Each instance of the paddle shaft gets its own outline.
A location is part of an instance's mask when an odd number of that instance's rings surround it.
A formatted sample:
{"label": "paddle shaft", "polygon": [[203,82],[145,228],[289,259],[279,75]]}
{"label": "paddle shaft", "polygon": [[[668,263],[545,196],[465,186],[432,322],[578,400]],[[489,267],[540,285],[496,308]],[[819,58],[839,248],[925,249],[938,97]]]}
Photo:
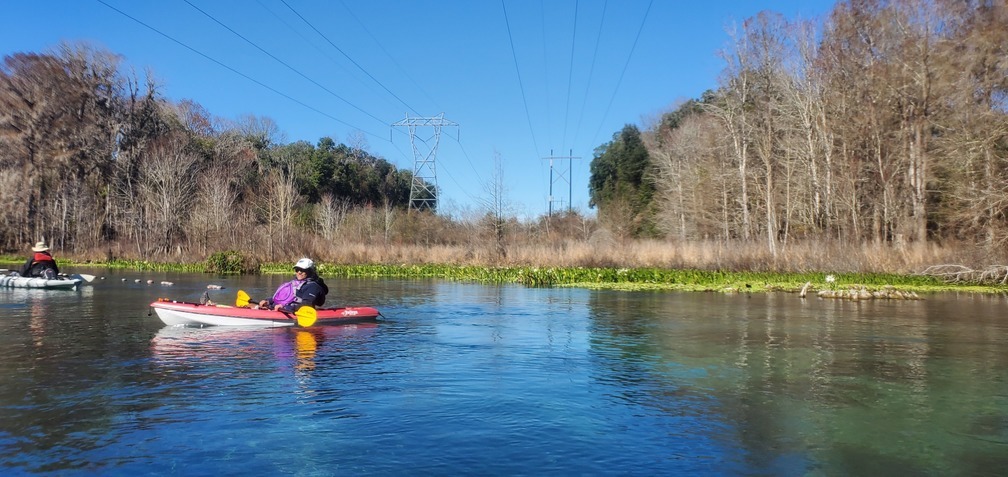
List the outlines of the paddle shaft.
{"label": "paddle shaft", "polygon": [[236,298],[236,306],[243,307],[253,303],[255,303],[261,307],[261,302],[266,300],[261,300],[257,301],[253,300],[244,290],[238,290]]}
{"label": "paddle shaft", "polygon": [[[294,313],[280,308],[275,309],[272,311],[278,311],[282,313],[290,319],[296,319],[299,326],[308,327],[314,324],[317,318],[317,312],[312,306],[302,305]],[[248,305],[251,301],[251,297],[243,290],[238,290],[236,297],[236,306],[243,307]]]}

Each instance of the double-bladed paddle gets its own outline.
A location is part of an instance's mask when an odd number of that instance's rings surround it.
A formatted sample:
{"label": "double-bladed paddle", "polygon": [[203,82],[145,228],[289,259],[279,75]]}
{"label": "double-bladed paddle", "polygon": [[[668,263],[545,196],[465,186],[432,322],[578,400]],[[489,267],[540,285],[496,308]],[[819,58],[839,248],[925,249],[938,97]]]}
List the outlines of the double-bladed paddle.
{"label": "double-bladed paddle", "polygon": [[247,307],[251,300],[250,296],[243,290],[240,289],[237,291],[235,307]]}
{"label": "double-bladed paddle", "polygon": [[[298,325],[304,327],[310,327],[317,321],[317,311],[312,307],[303,304],[294,314]],[[251,301],[250,296],[243,290],[238,290],[237,292],[235,305],[238,307],[245,307],[249,305]],[[290,312],[280,311],[290,317]]]}

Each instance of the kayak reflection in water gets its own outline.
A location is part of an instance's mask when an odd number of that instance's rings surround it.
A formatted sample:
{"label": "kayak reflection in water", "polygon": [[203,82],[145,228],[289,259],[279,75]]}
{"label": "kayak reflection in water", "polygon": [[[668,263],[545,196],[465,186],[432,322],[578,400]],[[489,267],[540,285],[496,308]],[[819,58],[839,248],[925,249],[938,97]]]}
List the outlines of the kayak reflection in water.
{"label": "kayak reflection in water", "polygon": [[260,300],[258,308],[280,311],[295,312],[302,306],[321,307],[324,303],[329,289],[317,272],[315,264],[310,258],[302,258],[294,265],[295,279],[281,285],[270,300]]}
{"label": "kayak reflection in water", "polygon": [[295,338],[295,348],[297,361],[295,367],[299,370],[313,370],[315,366],[314,358],[319,344],[318,342],[321,336],[317,336],[310,331],[302,330],[297,330]]}

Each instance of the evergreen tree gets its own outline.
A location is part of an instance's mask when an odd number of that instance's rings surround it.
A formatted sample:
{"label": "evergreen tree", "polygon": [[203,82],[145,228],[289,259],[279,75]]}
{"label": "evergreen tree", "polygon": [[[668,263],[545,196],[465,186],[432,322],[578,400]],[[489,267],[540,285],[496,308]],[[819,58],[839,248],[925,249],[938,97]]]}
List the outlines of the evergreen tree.
{"label": "evergreen tree", "polygon": [[596,149],[590,168],[591,174],[589,180],[590,207],[598,207],[600,215],[619,216],[618,227],[628,229],[633,236],[654,235],[650,211],[652,199],[654,195],[654,186],[648,179],[648,171],[650,167],[650,158],[638,128],[633,125],[626,125],[622,130],[614,135],[612,141]]}

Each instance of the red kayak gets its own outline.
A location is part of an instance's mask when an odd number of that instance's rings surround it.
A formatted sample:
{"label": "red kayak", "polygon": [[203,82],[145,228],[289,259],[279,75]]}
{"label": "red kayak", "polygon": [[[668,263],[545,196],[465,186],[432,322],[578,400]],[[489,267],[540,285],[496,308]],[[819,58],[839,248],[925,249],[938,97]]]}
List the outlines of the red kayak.
{"label": "red kayak", "polygon": [[[209,304],[205,305],[161,299],[150,304],[161,321],[168,325],[203,326],[242,326],[287,327],[298,325],[298,317],[295,313]],[[380,313],[377,309],[370,307],[347,307],[343,308],[320,308],[316,310],[317,318],[314,322],[315,325],[337,325],[370,322],[375,322]]]}

